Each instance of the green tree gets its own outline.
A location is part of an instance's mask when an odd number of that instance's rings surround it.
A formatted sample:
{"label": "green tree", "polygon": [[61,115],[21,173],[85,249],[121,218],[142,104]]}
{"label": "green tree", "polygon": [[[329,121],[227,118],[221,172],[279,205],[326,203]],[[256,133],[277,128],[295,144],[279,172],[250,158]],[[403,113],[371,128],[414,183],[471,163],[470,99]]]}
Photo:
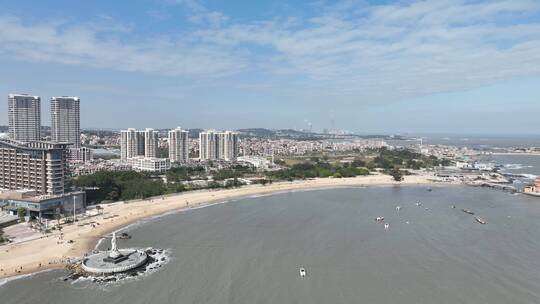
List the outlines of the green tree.
{"label": "green tree", "polygon": [[399,182],[403,181],[403,174],[399,168],[395,167],[390,171],[390,175],[394,178],[394,180]]}
{"label": "green tree", "polygon": [[20,208],[17,208],[17,214],[19,218],[23,218],[25,215],[26,217],[27,211],[25,208],[21,207],[18,207]]}

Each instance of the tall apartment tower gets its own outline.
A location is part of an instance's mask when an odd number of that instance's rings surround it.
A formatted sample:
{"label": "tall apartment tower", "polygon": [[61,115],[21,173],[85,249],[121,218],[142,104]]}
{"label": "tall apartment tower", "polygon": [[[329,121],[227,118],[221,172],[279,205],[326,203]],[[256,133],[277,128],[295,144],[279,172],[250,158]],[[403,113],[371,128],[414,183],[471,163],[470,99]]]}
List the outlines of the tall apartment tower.
{"label": "tall apartment tower", "polygon": [[217,134],[213,131],[207,131],[203,132],[200,132],[199,137],[199,143],[200,141],[199,150],[199,156],[200,160],[213,160],[217,159]]}
{"label": "tall apartment tower", "polygon": [[229,131],[225,131],[227,132],[218,133],[218,149],[217,158],[229,161],[235,160],[238,156],[238,133],[233,132]]}
{"label": "tall apartment tower", "polygon": [[64,96],[60,97],[51,97],[51,136],[53,142],[68,143],[72,144],[69,148],[80,148],[81,144],[80,135],[80,99],[77,97],[69,97]]}
{"label": "tall apartment tower", "polygon": [[34,190],[41,195],[59,195],[69,191],[70,174],[67,159],[67,144],[34,141],[28,142],[23,142],[8,140],[0,140],[0,188],[13,190],[30,189]]}
{"label": "tall apartment tower", "polygon": [[144,132],[145,143],[144,146],[144,156],[148,158],[155,158],[157,157],[158,149],[158,140],[159,136],[158,132],[153,129],[149,128],[147,128]]}
{"label": "tall apartment tower", "polygon": [[187,162],[189,157],[189,132],[179,127],[168,132],[169,148],[169,157],[171,162]]}
{"label": "tall apartment tower", "polygon": [[144,148],[145,144],[144,139],[144,133],[133,128],[129,128],[129,129],[121,131],[121,160],[126,160],[129,158],[138,157],[136,156],[144,155]]}
{"label": "tall apartment tower", "polygon": [[129,129],[121,131],[121,160],[128,160],[126,159],[142,156],[149,158],[153,158],[157,157],[158,145],[158,132],[152,129],[147,129],[143,131],[140,131],[133,128],[129,128]]}
{"label": "tall apartment tower", "polygon": [[41,136],[40,131],[41,124],[40,97],[26,94],[8,94],[8,112],[9,134],[10,138],[13,140],[25,142],[34,141],[39,141]]}

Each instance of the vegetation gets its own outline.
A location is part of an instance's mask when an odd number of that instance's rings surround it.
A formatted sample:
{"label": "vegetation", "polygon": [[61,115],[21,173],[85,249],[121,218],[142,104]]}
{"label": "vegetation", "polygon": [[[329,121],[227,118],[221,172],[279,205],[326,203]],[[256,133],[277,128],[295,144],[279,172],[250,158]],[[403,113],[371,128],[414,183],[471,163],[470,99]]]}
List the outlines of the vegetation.
{"label": "vegetation", "polygon": [[402,181],[403,181],[403,175],[402,171],[398,168],[394,168],[390,171],[390,175],[394,178],[394,180],[399,182]]}
{"label": "vegetation", "polygon": [[95,188],[95,190],[87,190],[87,199],[90,201],[98,201],[109,200],[113,201],[120,200],[127,200],[139,198],[145,198],[160,195],[166,193],[166,187],[161,179],[154,179],[149,175],[132,171],[126,171],[114,172],[102,171],[91,175],[81,176],[74,181],[76,187],[89,188]]}
{"label": "vegetation", "polygon": [[360,175],[368,175],[370,171],[365,168],[359,168],[351,166],[347,164],[341,165],[335,165],[318,158],[313,158],[312,160],[296,164],[289,168],[278,171],[268,172],[267,175],[269,178],[281,180],[289,180],[322,177],[330,177],[332,176],[337,178],[346,177],[354,177]]}
{"label": "vegetation", "polygon": [[428,157],[408,149],[401,149],[391,150],[384,148],[376,150],[376,157],[365,165],[370,169],[377,168],[388,170],[395,168],[419,170],[423,168],[429,168],[441,165],[446,166],[450,165],[451,161],[447,159],[443,159],[441,160],[434,156],[430,156]]}
{"label": "vegetation", "polygon": [[3,235],[4,232],[0,229],[0,244],[1,244],[7,241],[8,240],[4,238]]}
{"label": "vegetation", "polygon": [[23,218],[25,215],[26,217],[27,211],[25,208],[21,207],[18,207],[20,208],[17,208],[17,214],[19,218]]}

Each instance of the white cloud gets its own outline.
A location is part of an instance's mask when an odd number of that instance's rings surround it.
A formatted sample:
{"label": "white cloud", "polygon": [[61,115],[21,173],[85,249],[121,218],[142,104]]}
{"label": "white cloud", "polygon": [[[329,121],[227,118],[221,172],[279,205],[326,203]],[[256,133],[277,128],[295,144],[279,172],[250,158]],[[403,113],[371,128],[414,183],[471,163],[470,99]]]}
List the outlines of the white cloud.
{"label": "white cloud", "polygon": [[245,65],[237,55],[233,56],[211,46],[190,45],[187,40],[177,40],[170,38],[162,38],[149,39],[133,42],[124,42],[120,36],[128,34],[129,29],[122,27],[101,26],[96,24],[88,25],[70,25],[54,23],[46,23],[26,25],[19,18],[13,17],[0,16],[0,54],[14,58],[36,62],[48,62],[80,65],[126,71],[155,73],[170,76],[193,76],[216,77],[227,75],[243,69]]}
{"label": "white cloud", "polygon": [[126,71],[144,72],[201,79],[212,77],[245,76],[256,73],[266,76],[261,82],[266,89],[269,82],[281,90],[309,89],[323,94],[347,97],[351,100],[386,99],[409,97],[445,91],[465,89],[515,77],[540,74],[540,2],[531,0],[471,1],[457,0],[417,1],[410,4],[398,4],[370,6],[361,1],[343,1],[337,5],[319,6],[320,14],[311,17],[281,16],[275,19],[239,23],[220,12],[209,10],[197,0],[176,0],[191,12],[190,20],[196,24],[196,30],[172,36],[141,40],[122,38],[136,32],[136,28],[122,28],[112,31],[103,27],[49,23],[27,24],[14,17],[0,17],[0,53],[25,60],[82,65]]}

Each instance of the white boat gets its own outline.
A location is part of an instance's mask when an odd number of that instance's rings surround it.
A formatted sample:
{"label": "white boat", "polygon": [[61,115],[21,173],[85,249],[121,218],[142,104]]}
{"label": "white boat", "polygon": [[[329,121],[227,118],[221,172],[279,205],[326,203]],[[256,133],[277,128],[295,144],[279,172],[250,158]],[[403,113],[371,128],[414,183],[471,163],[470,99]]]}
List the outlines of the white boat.
{"label": "white boat", "polygon": [[377,217],[374,219],[378,222],[380,222],[384,220],[384,217]]}
{"label": "white boat", "polygon": [[416,205],[418,207],[422,205],[422,203],[421,202],[417,202]]}
{"label": "white boat", "polygon": [[386,222],[384,226],[385,230],[388,230],[389,228],[389,224],[387,223]]}
{"label": "white boat", "polygon": [[305,278],[307,274],[305,269],[304,268],[300,268],[299,271],[300,277],[304,278],[304,276]]}
{"label": "white boat", "polygon": [[396,209],[396,211],[400,211],[401,207],[402,206],[397,206]]}

